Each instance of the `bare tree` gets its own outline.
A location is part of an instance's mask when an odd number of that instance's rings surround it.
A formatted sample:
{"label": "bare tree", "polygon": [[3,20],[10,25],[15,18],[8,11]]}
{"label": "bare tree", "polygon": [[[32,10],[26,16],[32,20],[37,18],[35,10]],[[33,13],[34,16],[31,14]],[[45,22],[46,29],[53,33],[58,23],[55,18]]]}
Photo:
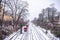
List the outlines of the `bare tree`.
{"label": "bare tree", "polygon": [[[28,6],[28,3],[24,1],[21,1],[21,0],[3,0],[3,2],[6,8],[9,8],[7,10],[11,10],[12,13],[12,15],[11,15],[13,19],[12,24],[13,24],[13,28],[14,28],[14,24],[16,26],[24,11],[26,12],[27,10],[25,9]],[[18,13],[18,17],[16,17]],[[26,11],[25,10],[26,10]]]}

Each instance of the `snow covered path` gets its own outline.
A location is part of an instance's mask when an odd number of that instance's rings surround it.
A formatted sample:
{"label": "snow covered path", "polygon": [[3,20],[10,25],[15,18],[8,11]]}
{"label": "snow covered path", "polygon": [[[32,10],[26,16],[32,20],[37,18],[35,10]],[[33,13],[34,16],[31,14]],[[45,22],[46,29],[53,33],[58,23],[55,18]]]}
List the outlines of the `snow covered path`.
{"label": "snow covered path", "polygon": [[[38,27],[33,26],[29,26],[28,31],[27,32],[23,32],[23,35],[22,33],[21,35],[19,30],[16,35],[12,38],[9,37],[4,40],[52,40],[49,36],[48,38],[48,35],[43,32],[45,31],[41,31],[43,30]],[[10,38],[11,39],[9,39],[9,38]]]}
{"label": "snow covered path", "polygon": [[46,35],[45,34],[44,32],[43,32],[38,28],[34,26],[32,27],[30,27],[32,31],[33,39],[34,40],[50,40],[50,38]]}

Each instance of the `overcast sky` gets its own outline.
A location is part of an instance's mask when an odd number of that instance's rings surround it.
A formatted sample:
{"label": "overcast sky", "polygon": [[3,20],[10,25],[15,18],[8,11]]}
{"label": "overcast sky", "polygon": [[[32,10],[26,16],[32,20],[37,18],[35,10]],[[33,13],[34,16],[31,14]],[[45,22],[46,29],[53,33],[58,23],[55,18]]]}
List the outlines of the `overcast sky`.
{"label": "overcast sky", "polygon": [[60,12],[59,8],[60,10],[59,6],[60,7],[59,3],[60,1],[60,0],[25,0],[28,1],[29,5],[29,11],[30,15],[29,18],[31,21],[34,17],[38,17],[38,15],[41,11],[42,9],[47,7],[51,5],[49,4],[55,3],[55,6]]}

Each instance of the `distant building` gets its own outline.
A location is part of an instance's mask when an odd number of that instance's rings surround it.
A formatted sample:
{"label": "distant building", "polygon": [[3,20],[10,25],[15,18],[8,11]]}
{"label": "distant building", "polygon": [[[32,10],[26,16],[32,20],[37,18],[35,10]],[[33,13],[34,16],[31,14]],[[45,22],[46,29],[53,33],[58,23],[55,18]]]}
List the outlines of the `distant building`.
{"label": "distant building", "polygon": [[56,26],[60,27],[60,12],[57,12],[56,8],[52,8],[48,7],[49,8],[44,9],[44,18],[45,16],[46,20],[50,20],[48,21],[51,22],[53,25],[54,23],[54,26],[58,27]]}

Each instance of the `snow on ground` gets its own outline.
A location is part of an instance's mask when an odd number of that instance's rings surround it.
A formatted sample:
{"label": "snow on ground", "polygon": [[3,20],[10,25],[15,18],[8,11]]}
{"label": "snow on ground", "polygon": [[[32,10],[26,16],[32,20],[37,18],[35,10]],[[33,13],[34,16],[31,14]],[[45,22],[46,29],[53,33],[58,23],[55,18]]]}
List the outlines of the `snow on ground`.
{"label": "snow on ground", "polygon": [[49,29],[47,34],[49,38],[50,37],[52,40],[59,40],[59,38],[55,37],[52,33],[51,35],[51,31]]}
{"label": "snow on ground", "polygon": [[18,31],[13,33],[9,36],[8,36],[3,40],[9,40],[14,37],[15,37],[17,33],[19,33],[20,30],[18,30]]}
{"label": "snow on ground", "polygon": [[[23,29],[23,33],[21,34],[20,35],[20,31],[15,32],[3,40],[57,40],[59,39],[56,39],[50,32],[49,30],[47,34],[45,32],[46,30],[42,28],[38,27],[34,26],[36,25],[30,24],[28,28],[28,31],[26,32],[24,32],[24,27],[21,29]],[[54,39],[52,38],[54,37]]]}
{"label": "snow on ground", "polygon": [[36,27],[33,27],[34,29],[35,30],[37,31],[35,32],[37,36],[38,35],[40,39],[38,40],[42,39],[40,40],[50,40],[49,36],[48,38],[46,34],[45,36],[45,33],[41,31],[41,30]]}
{"label": "snow on ground", "polygon": [[[44,29],[39,26],[38,25],[38,30],[39,28],[41,32],[42,30],[51,40],[60,40],[60,39],[56,37],[52,34],[50,30],[47,30],[49,32],[46,34],[46,30]],[[34,26],[35,26],[35,25],[34,24]]]}

